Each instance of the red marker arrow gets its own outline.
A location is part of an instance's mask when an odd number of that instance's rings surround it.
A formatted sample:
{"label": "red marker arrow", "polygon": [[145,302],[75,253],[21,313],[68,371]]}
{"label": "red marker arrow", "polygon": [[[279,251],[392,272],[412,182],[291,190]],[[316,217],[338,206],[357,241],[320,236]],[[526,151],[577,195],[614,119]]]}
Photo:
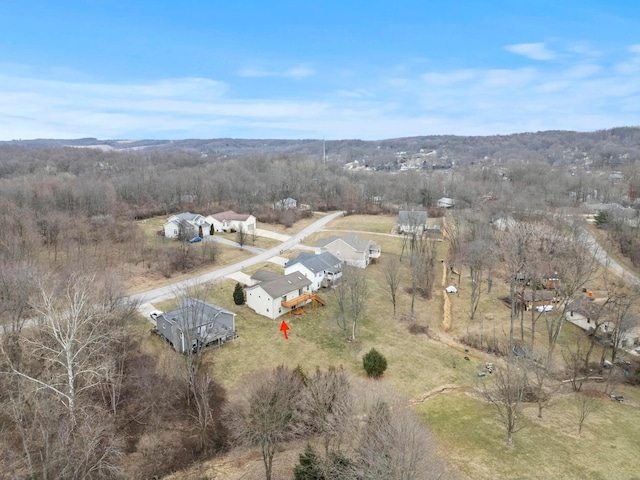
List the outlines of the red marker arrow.
{"label": "red marker arrow", "polygon": [[284,338],[287,339],[288,339],[287,329],[288,331],[290,328],[284,320],[283,320],[280,327],[280,332],[281,330],[284,334]]}

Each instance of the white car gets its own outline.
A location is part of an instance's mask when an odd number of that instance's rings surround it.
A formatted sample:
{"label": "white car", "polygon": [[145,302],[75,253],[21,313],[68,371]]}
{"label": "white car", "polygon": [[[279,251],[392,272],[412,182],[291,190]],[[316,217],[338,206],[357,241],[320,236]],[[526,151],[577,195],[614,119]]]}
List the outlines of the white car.
{"label": "white car", "polygon": [[149,315],[152,320],[157,320],[157,317],[163,314],[163,311],[153,310]]}
{"label": "white car", "polygon": [[539,312],[548,312],[553,310],[553,305],[547,304],[549,305],[541,305],[536,307],[536,310]]}
{"label": "white car", "polygon": [[457,293],[457,289],[456,287],[451,285],[451,286],[446,287],[446,292],[449,293]]}

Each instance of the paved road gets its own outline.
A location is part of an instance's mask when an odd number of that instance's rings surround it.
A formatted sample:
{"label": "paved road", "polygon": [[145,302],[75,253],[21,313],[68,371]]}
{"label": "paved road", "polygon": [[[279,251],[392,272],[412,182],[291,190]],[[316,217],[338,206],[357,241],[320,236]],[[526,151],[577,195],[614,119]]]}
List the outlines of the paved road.
{"label": "paved road", "polygon": [[586,244],[596,259],[604,266],[609,268],[612,272],[630,283],[640,284],[640,278],[613,259],[597,241],[589,231],[581,227],[581,234],[582,234]]}
{"label": "paved road", "polygon": [[151,304],[174,298],[180,294],[187,287],[204,283],[209,283],[220,279],[253,265],[267,261],[272,257],[279,255],[282,251],[291,249],[308,236],[320,230],[330,222],[345,213],[340,211],[327,215],[306,227],[302,230],[277,246],[267,250],[262,251],[251,258],[189,279],[130,296],[130,299],[141,304]]}

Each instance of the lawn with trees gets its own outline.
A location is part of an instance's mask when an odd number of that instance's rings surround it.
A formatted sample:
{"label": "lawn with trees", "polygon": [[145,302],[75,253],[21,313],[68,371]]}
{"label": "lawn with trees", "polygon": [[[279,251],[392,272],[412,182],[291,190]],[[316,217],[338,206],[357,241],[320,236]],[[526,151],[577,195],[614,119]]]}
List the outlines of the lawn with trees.
{"label": "lawn with trees", "polygon": [[[585,200],[633,205],[638,175],[633,149],[599,156],[597,144],[589,153],[600,161],[585,163],[576,158],[539,161],[483,154],[484,161],[457,167],[404,172],[343,170],[341,163],[281,155],[214,158],[184,151],[108,152],[73,148],[0,145],[0,214],[5,226],[0,232],[0,319],[3,326],[0,363],[0,465],[15,478],[307,478],[496,478],[630,478],[636,474],[632,460],[640,445],[635,431],[640,419],[639,371],[635,359],[621,350],[638,321],[637,291],[632,280],[595,261],[585,231],[593,230],[602,245],[631,270],[639,242],[633,222],[610,210],[589,227],[580,208]],[[311,248],[317,239],[342,231],[356,231],[382,246],[382,258],[363,270],[346,270],[342,286],[321,293],[327,305],[289,319],[289,340],[283,338],[278,325],[242,306],[236,280],[225,280],[188,293],[237,313],[238,338],[219,349],[198,349],[181,356],[150,331],[150,322],[140,317],[125,295],[251,257],[244,245],[275,246],[275,241],[236,233],[227,237],[241,246],[173,241],[156,234],[169,214],[187,210],[208,214],[229,209],[255,215],[262,227],[286,234],[303,228],[313,215],[303,210],[282,214],[274,205],[289,196],[314,210],[342,209],[349,213],[303,241]],[[394,235],[397,209],[425,209],[444,234]],[[385,356],[387,369],[369,379],[363,359],[373,348]],[[436,208],[436,200],[445,192],[457,202],[452,212]],[[582,330],[566,319],[586,314],[593,329]],[[624,186],[612,184],[608,173],[622,171]],[[155,306],[169,312],[176,300]],[[444,293],[448,285],[456,285],[457,294]]]}

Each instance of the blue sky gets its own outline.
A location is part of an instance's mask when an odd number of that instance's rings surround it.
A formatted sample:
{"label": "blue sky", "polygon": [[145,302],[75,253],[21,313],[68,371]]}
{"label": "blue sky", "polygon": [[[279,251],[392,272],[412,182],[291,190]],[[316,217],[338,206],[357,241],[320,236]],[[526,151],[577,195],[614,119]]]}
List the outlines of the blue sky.
{"label": "blue sky", "polygon": [[99,137],[127,139],[156,138],[357,138],[369,140],[432,134],[485,135],[556,129],[585,131],[640,124],[640,1],[541,0],[387,1],[249,1],[81,0],[48,1],[22,0],[4,2],[0,16],[0,139]]}

